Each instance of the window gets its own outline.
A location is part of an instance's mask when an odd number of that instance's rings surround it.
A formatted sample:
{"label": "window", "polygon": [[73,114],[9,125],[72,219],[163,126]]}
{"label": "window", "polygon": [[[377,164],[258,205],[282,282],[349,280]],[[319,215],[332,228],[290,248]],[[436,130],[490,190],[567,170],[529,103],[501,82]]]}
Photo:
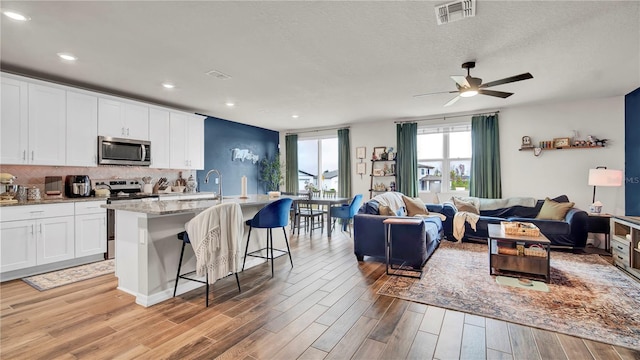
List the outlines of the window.
{"label": "window", "polygon": [[[454,190],[463,190],[468,191],[469,185],[471,158],[471,133],[469,124],[455,124],[457,125],[420,127],[418,131],[417,141],[418,149],[418,178],[420,191],[443,192]],[[446,188],[441,184],[447,184]]]}
{"label": "window", "polygon": [[331,138],[307,139],[298,139],[298,173],[299,189],[304,190],[306,185],[310,183],[316,188],[323,190],[333,189],[338,190],[338,140],[336,136]]}

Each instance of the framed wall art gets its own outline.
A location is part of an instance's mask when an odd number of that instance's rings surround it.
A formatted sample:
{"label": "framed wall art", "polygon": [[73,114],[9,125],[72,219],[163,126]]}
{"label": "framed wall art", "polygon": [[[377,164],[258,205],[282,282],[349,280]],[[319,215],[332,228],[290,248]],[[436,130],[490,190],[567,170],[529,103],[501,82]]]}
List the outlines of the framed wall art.
{"label": "framed wall art", "polygon": [[362,175],[366,173],[366,163],[361,162],[356,164],[356,173]]}
{"label": "framed wall art", "polygon": [[359,159],[365,159],[366,155],[366,147],[357,147],[356,150],[356,158]]}

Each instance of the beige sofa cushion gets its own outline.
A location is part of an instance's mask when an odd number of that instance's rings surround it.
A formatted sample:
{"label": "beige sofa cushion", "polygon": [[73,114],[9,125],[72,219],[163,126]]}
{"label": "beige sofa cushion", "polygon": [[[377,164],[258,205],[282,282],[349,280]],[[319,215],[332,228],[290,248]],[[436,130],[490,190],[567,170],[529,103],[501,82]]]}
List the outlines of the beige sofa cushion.
{"label": "beige sofa cushion", "polygon": [[554,201],[547,197],[544,202],[542,207],[536,218],[543,220],[563,220],[567,212],[574,206],[574,202],[560,203]]}
{"label": "beige sofa cushion", "polygon": [[402,197],[408,216],[423,215],[428,215],[429,213],[421,199],[417,198],[411,198],[404,195]]}

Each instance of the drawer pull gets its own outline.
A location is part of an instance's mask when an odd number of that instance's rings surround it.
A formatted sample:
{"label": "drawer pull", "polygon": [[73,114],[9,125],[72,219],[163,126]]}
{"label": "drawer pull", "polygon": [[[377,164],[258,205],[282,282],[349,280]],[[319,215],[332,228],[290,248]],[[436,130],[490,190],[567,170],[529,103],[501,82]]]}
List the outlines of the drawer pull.
{"label": "drawer pull", "polygon": [[624,260],[624,258],[618,255],[616,255],[620,260]]}
{"label": "drawer pull", "polygon": [[618,246],[615,246],[620,250],[624,250],[622,247]]}
{"label": "drawer pull", "polygon": [[42,213],[45,211],[30,211],[30,213]]}

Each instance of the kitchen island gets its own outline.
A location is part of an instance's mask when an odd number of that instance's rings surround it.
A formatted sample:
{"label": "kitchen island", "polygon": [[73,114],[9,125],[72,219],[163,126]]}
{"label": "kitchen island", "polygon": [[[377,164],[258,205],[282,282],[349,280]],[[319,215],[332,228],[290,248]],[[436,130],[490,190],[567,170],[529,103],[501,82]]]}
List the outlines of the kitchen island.
{"label": "kitchen island", "polygon": [[[115,209],[116,244],[115,254],[116,266],[115,274],[118,279],[118,288],[136,297],[136,303],[146,307],[159,303],[172,297],[182,242],[177,239],[177,234],[185,229],[184,225],[197,214],[210,207],[222,203],[238,203],[241,207],[244,221],[250,219],[265,205],[276,200],[265,195],[250,195],[245,199],[234,197],[225,197],[221,200],[212,199],[198,200],[167,200],[103,205],[108,209]],[[266,246],[266,231],[253,231],[249,252]],[[181,271],[184,273],[195,269],[195,256],[191,247],[186,247]],[[204,285],[195,282],[179,281],[178,295]],[[248,227],[245,226],[245,233],[239,241],[239,263],[241,265],[247,238]],[[274,231],[274,247],[285,248],[283,231]],[[266,261],[260,258],[248,258],[245,268],[255,266]]]}

